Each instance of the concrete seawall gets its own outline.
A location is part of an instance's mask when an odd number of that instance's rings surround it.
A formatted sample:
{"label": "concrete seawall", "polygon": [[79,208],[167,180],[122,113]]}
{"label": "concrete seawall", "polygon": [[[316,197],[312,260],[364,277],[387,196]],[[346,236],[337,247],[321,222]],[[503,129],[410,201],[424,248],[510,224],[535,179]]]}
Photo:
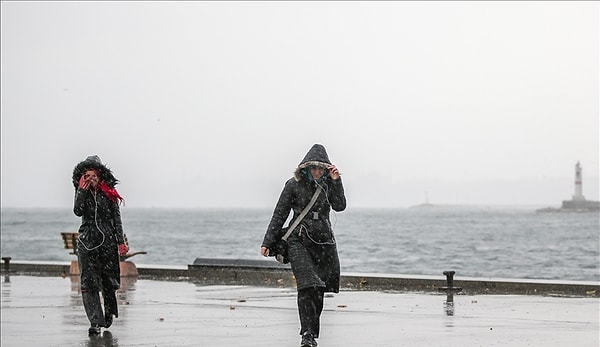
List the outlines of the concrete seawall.
{"label": "concrete seawall", "polygon": [[[271,260],[218,259],[208,258],[197,258],[193,263],[186,266],[137,265],[138,278],[145,279],[171,281],[186,281],[194,283],[226,285],[245,285],[275,287],[295,287],[295,281],[289,265],[283,265]],[[479,294],[571,296],[592,297],[600,297],[600,282],[588,281],[566,281],[554,280],[478,278],[460,277],[458,273],[451,286],[454,293],[462,293],[470,295]],[[439,292],[449,288],[448,278],[441,273],[447,269],[440,269],[440,277],[428,276],[389,274],[341,273],[341,290],[387,291]],[[69,276],[71,264],[66,262],[21,261],[12,260],[8,263],[3,263],[2,270],[3,275]]]}

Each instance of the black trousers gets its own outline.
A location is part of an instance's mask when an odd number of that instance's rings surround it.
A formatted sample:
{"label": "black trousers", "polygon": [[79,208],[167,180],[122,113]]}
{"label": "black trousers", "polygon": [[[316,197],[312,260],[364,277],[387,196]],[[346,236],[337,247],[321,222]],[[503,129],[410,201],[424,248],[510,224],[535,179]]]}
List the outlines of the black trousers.
{"label": "black trousers", "polygon": [[302,335],[306,332],[312,333],[318,339],[320,327],[320,316],[323,310],[324,294],[324,288],[314,287],[303,289],[298,291],[298,299],[297,297],[298,308],[301,326],[300,335]]}
{"label": "black trousers", "polygon": [[98,291],[86,291],[82,290],[82,295],[84,308],[89,321],[90,321],[91,326],[105,326],[105,316],[114,315],[118,317],[118,313],[116,291],[112,289],[107,289],[102,291],[102,294],[104,302],[104,309],[103,311],[99,293]]}

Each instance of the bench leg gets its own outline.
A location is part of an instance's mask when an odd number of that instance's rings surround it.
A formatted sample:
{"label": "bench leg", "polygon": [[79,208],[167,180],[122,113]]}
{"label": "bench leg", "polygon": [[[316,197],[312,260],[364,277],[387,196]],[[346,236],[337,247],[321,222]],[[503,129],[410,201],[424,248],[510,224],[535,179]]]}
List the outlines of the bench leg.
{"label": "bench leg", "polygon": [[76,275],[76,276],[80,275],[79,265],[78,260],[72,260],[70,265],[69,274],[69,275],[73,276]]}
{"label": "bench leg", "polygon": [[137,268],[133,262],[129,261],[121,261],[120,264],[120,276],[123,277],[134,276],[138,276],[138,272]]}

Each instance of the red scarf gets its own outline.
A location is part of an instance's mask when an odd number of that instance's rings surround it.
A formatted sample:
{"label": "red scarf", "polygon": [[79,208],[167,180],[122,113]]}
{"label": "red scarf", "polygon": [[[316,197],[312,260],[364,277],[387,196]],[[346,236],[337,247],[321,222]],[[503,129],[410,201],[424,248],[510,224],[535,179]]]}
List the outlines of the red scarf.
{"label": "red scarf", "polygon": [[115,188],[110,187],[106,182],[102,181],[99,186],[100,190],[102,190],[109,199],[114,202],[118,202],[122,203],[124,199],[123,198],[118,192]]}

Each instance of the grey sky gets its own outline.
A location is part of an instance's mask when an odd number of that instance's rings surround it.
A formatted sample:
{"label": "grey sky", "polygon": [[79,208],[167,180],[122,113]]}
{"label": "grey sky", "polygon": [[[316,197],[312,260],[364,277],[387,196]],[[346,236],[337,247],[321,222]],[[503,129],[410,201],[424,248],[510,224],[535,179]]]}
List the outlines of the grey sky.
{"label": "grey sky", "polygon": [[2,2],[2,188],[2,207],[59,207],[72,205],[73,188],[69,179],[74,166],[89,154],[98,154],[122,181],[118,187],[129,207],[273,207],[286,179],[313,143],[323,143],[343,174],[350,207],[402,207],[423,203],[426,193],[431,203],[558,205],[573,194],[574,165],[579,160],[583,167],[583,193],[589,199],[598,200],[599,149],[599,2],[245,2]]}

